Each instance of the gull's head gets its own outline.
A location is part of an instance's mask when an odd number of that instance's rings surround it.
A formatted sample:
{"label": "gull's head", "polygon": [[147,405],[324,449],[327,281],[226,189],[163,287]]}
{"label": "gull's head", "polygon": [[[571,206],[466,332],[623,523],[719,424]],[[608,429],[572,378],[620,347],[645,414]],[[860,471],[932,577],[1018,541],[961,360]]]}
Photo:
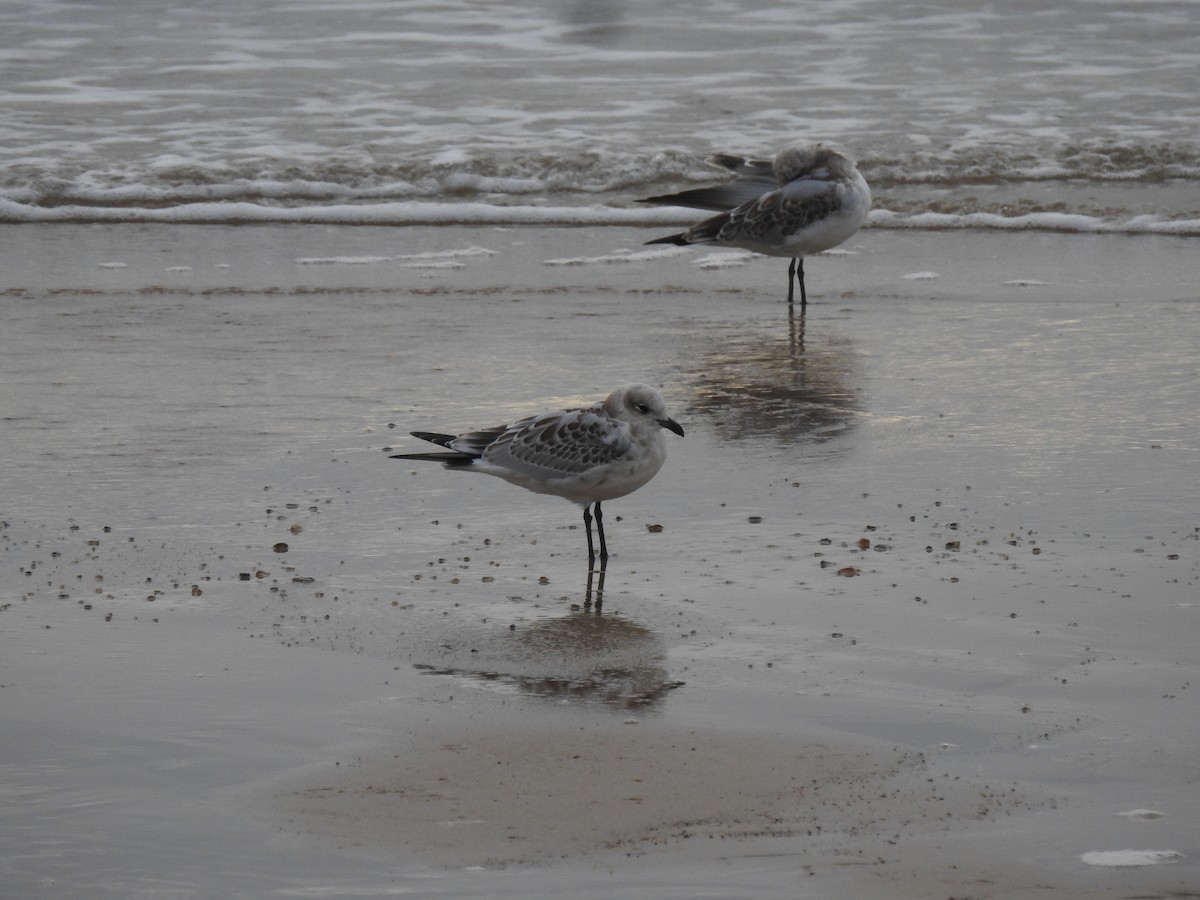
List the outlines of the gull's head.
{"label": "gull's head", "polygon": [[636,383],[620,388],[612,393],[606,400],[604,404],[605,411],[614,418],[634,424],[654,425],[667,429],[682,437],[685,430],[668,415],[663,398],[655,389],[646,384]]}
{"label": "gull's head", "polygon": [[840,179],[846,177],[847,173],[854,168],[854,162],[844,154],[826,145],[819,143],[788,148],[779,152],[773,160],[773,171],[779,184],[783,185],[802,177],[824,180]]}

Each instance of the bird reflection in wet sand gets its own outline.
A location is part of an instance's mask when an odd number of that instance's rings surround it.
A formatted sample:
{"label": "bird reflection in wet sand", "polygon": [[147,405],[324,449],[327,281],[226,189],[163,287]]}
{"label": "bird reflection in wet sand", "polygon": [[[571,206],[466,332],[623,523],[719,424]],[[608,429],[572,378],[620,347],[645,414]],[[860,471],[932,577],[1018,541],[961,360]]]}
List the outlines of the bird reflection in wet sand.
{"label": "bird reflection in wet sand", "polygon": [[470,639],[470,667],[417,665],[428,674],[449,675],[498,686],[509,685],[526,694],[559,700],[597,702],[623,709],[644,708],[655,704],[684,682],[672,681],[664,665],[666,654],[661,635],[618,614],[604,614],[601,609],[605,570],[589,571],[583,605],[574,604],[570,613],[562,617],[542,619],[514,628]]}
{"label": "bird reflection in wet sand", "polygon": [[847,339],[827,339],[818,347],[804,343],[804,314],[799,311],[789,318],[793,333],[786,339],[744,329],[723,328],[693,335],[694,346],[684,355],[689,359],[688,380],[693,395],[689,412],[710,417],[719,436],[729,440],[770,437],[790,442],[820,443],[842,435],[856,426],[861,410],[853,343]]}
{"label": "bird reflection in wet sand", "polygon": [[540,696],[596,701],[625,708],[642,707],[655,703],[683,683],[669,680],[669,674],[662,664],[665,657],[660,638],[651,631],[618,615],[603,615],[597,605],[592,611],[582,609],[566,617],[539,622],[524,631],[521,638],[523,644],[537,654],[556,654],[596,660],[599,664],[584,673],[570,677],[541,676],[522,679],[520,685],[522,691]]}
{"label": "bird reflection in wet sand", "polygon": [[589,566],[583,608],[588,609],[594,606],[596,613],[600,614],[603,601],[604,584],[606,572],[607,560],[602,558],[599,569],[594,569]]}
{"label": "bird reflection in wet sand", "polygon": [[797,315],[793,306],[789,305],[788,310],[788,322],[789,346],[793,354],[803,353],[805,340],[806,312],[803,306]]}

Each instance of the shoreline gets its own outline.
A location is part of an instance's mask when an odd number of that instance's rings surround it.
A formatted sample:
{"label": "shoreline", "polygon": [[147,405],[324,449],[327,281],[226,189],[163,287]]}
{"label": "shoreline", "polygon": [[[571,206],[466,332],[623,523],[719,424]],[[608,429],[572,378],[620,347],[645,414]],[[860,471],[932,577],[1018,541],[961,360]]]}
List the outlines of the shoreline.
{"label": "shoreline", "polygon": [[[417,228],[546,227],[591,228],[630,227],[686,227],[696,222],[695,211],[672,207],[625,207],[603,204],[548,206],[474,202],[402,201],[389,203],[282,206],[245,201],[187,202],[174,205],[137,207],[124,201],[115,206],[68,204],[46,206],[26,204],[0,198],[0,226],[25,225],[146,225],[243,227],[256,225]],[[1020,197],[1007,197],[992,198],[984,209],[956,212],[930,211],[919,201],[900,202],[901,209],[892,209],[877,202],[866,222],[865,229],[986,232],[990,231],[1077,234],[1157,235],[1195,238],[1200,235],[1200,219],[1173,217],[1135,210],[1115,220],[1111,215],[1067,212],[1054,208],[1038,209],[1039,203]],[[1013,215],[1012,208],[1033,208]],[[897,200],[908,195],[908,190],[899,190]]]}

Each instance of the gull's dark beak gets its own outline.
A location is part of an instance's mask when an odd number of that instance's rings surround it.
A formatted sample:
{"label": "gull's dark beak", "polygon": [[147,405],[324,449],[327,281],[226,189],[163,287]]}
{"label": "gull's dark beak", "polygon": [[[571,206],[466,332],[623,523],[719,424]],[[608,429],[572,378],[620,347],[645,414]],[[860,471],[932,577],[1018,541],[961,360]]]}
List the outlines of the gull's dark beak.
{"label": "gull's dark beak", "polygon": [[682,437],[684,436],[684,429],[676,422],[672,419],[669,418],[657,420],[658,424],[667,429]]}

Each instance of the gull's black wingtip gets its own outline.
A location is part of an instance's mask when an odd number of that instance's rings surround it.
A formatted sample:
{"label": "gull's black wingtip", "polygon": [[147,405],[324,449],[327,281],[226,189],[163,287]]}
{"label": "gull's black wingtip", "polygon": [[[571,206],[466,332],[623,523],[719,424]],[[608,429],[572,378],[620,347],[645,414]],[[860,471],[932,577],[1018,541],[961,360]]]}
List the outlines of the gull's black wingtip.
{"label": "gull's black wingtip", "polygon": [[645,242],[646,245],[657,244],[669,244],[681,246],[686,246],[690,243],[683,233],[676,234],[652,240]]}
{"label": "gull's black wingtip", "polygon": [[398,454],[389,455],[389,459],[393,459],[440,462],[449,467],[459,467],[471,464],[477,457],[453,451],[441,453],[434,452],[424,453]]}

